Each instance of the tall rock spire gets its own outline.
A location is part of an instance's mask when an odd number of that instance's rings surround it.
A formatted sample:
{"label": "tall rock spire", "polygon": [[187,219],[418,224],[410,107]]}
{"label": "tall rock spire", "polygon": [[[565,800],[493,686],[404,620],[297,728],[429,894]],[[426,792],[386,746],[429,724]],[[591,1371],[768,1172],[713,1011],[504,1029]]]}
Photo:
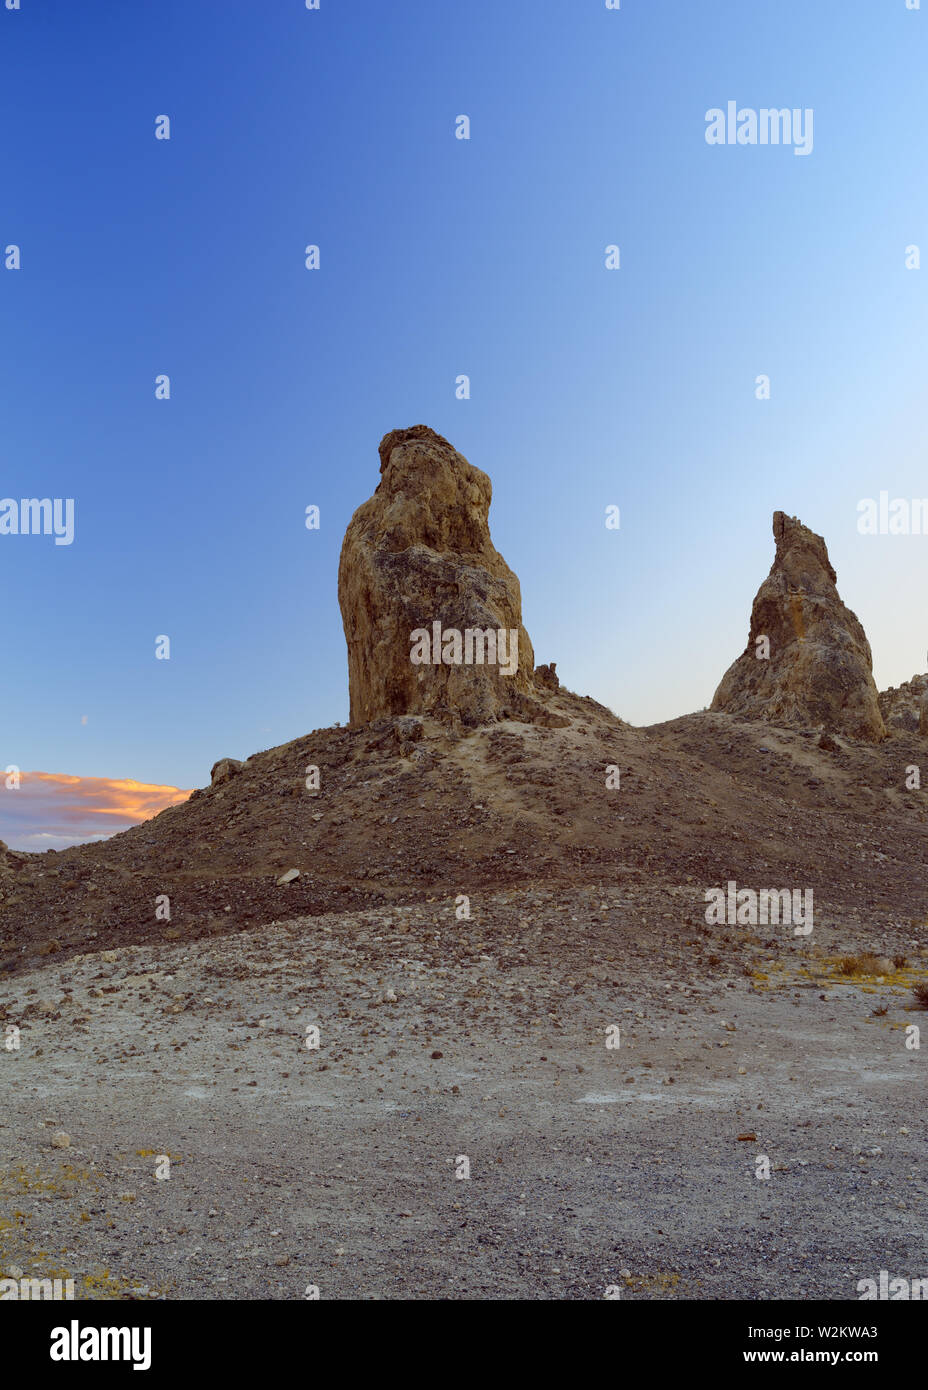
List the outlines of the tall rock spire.
{"label": "tall rock spire", "polygon": [[840,598],[824,540],[795,518],[778,511],[772,516],[776,550],[774,562],[754,600],[747,647],[723,676],[710,709],[780,724],[823,725],[829,730],[867,741],[878,741],[886,734],[872,674],[872,653],[862,625]]}
{"label": "tall rock spire", "polygon": [[492,492],[489,476],[471,465],[447,440],[422,424],[388,433],[380,443],[381,479],[372,497],[358,508],[347,527],[339,564],[338,592],[348,650],[351,723],[409,714],[429,714],[474,726],[507,717],[545,723],[544,711],[534,698],[534,650],[521,621],[520,582],[493,545],[487,521]]}

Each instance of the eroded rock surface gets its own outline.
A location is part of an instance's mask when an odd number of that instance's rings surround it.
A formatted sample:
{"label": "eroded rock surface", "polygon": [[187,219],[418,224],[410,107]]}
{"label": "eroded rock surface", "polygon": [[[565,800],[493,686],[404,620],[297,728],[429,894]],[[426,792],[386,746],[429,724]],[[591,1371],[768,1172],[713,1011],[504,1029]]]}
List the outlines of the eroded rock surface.
{"label": "eroded rock surface", "polygon": [[[872,651],[861,623],[840,599],[824,540],[796,519],[777,511],[772,519],[777,551],[771,570],[754,599],[747,648],[726,672],[714,696],[711,709],[783,725],[818,726],[859,739],[878,742],[886,733],[872,672]],[[769,659],[762,658],[766,647],[763,637],[769,640]]]}
{"label": "eroded rock surface", "polygon": [[522,623],[520,583],[491,541],[488,520],[492,489],[489,477],[459,454],[448,441],[424,425],[388,432],[379,446],[382,477],[373,496],[355,511],[345,536],[340,557],[338,591],[348,650],[351,724],[356,725],[405,714],[427,714],[447,722],[471,727],[507,718],[540,724],[554,721],[542,703],[548,692],[534,684],[534,648]]}
{"label": "eroded rock surface", "polygon": [[916,675],[909,681],[880,693],[878,697],[880,710],[887,729],[900,729],[928,736],[928,675]]}

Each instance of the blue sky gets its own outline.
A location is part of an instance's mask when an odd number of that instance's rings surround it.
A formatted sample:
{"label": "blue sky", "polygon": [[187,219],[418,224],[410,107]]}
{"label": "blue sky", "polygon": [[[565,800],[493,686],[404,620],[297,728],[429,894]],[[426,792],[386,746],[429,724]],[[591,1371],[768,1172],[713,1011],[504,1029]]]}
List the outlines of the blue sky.
{"label": "blue sky", "polygon": [[[921,618],[928,536],[859,536],[856,503],[867,496],[925,497],[925,270],[906,270],[905,247],[928,249],[928,149],[924,105],[928,14],[897,0],[716,0],[624,0],[618,12],[594,0],[325,0],[312,12],[300,0],[22,1],[20,11],[0,10],[0,107],[5,135],[0,247],[21,246],[21,270],[0,269],[0,369],[3,385],[1,496],[75,498],[75,543],[57,548],[49,536],[0,536],[5,648],[0,763],[65,775],[188,787],[203,784],[216,757],[246,755],[347,717],[347,666],[336,592],[338,552],[349,516],[378,483],[377,442],[390,428],[429,423],[493,478],[492,537],[522,582],[524,618],[539,661],[555,660],[564,683],[643,725],[703,707],[746,639],[751,601],[772,560],[771,512],[779,507],[826,536],[842,595],[866,626],[881,689],[925,669],[928,640]],[[705,111],[727,104],[814,109],[814,150],[707,145]],[[171,375],[171,401],[154,399],[158,374]],[[171,116],[171,141],[155,140],[155,117]],[[306,244],[320,245],[321,269],[304,269]],[[321,530],[304,529],[306,505],[321,507]],[[605,530],[607,504],[621,506],[621,530]],[[155,660],[157,635],[171,636],[171,661]],[[608,244],[621,246],[621,270],[604,269]],[[471,140],[454,139],[457,115],[470,116]],[[771,400],[755,399],[755,377],[770,376]],[[471,399],[455,399],[457,374],[470,375]]]}

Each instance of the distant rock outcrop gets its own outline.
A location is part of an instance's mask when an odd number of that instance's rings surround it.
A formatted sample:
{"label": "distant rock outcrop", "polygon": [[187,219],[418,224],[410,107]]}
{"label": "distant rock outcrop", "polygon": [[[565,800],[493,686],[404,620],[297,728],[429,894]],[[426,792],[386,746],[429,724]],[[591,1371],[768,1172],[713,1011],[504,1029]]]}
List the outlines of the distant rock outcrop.
{"label": "distant rock outcrop", "polygon": [[897,688],[891,687],[878,695],[880,711],[886,727],[915,732],[928,736],[928,675],[917,675]]}
{"label": "distant rock outcrop", "polygon": [[22,856],[16,852],[10,850],[4,841],[0,840],[0,879],[8,877],[12,874],[14,870],[22,861]]}
{"label": "distant rock outcrop", "polygon": [[841,601],[824,540],[796,519],[777,511],[772,518],[777,551],[772,567],[754,599],[747,648],[723,676],[710,709],[783,725],[823,726],[828,730],[867,741],[878,741],[886,734],[872,672],[871,650],[860,621]]}
{"label": "distant rock outcrop", "polygon": [[388,432],[379,446],[382,477],[373,496],[357,509],[347,529],[340,556],[338,592],[348,649],[350,720],[355,725],[407,714],[430,715],[451,724],[474,726],[508,718],[534,723],[565,723],[543,708],[548,691],[535,685],[533,646],[522,624],[520,583],[492,543],[487,519],[492,493],[490,478],[460,455],[447,440],[424,425]]}
{"label": "distant rock outcrop", "polygon": [[240,760],[226,757],[218,760],[211,769],[211,786],[223,785],[242,770],[244,763]]}

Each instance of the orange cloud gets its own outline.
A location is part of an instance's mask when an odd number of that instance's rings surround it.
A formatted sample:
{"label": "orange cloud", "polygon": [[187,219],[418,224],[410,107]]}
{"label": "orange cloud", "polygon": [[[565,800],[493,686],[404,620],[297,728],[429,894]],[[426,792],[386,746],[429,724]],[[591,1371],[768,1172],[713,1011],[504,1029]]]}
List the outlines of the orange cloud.
{"label": "orange cloud", "polygon": [[91,840],[103,839],[150,818],[169,806],[181,803],[191,795],[191,789],[144,783],[131,779],[84,777],[35,771],[21,773],[18,787],[7,786],[10,779],[0,771],[0,836],[11,848],[28,850],[57,849]]}

